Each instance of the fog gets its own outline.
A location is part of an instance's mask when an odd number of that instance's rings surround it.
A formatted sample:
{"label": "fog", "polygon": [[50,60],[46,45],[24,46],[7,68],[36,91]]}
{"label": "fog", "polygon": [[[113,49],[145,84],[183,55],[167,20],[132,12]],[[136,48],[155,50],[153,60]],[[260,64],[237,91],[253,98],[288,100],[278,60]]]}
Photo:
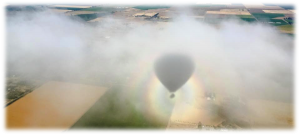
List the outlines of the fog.
{"label": "fog", "polygon": [[[175,52],[183,53],[193,58],[196,62],[195,74],[204,80],[204,87],[213,87],[212,91],[225,94],[239,96],[245,98],[264,99],[288,103],[293,103],[293,47],[294,39],[288,35],[280,33],[276,28],[266,24],[256,23],[249,23],[241,21],[235,18],[223,21],[217,26],[198,21],[184,14],[175,17],[175,19],[167,25],[163,25],[153,22],[149,22],[144,24],[137,22],[132,22],[118,18],[108,17],[101,22],[90,24],[86,22],[46,10],[41,12],[23,13],[19,13],[7,17],[6,24],[6,64],[7,76],[16,75],[20,76],[26,79],[38,79],[62,81],[95,85],[110,87],[112,85],[122,85],[126,86],[126,82],[131,79],[130,76],[139,70],[139,63],[147,61],[152,64],[157,57],[166,53]],[[228,113],[225,115],[232,115],[235,113]],[[153,55],[153,59],[148,58]],[[200,72],[205,74],[199,75]],[[229,112],[232,110],[225,110]]]}

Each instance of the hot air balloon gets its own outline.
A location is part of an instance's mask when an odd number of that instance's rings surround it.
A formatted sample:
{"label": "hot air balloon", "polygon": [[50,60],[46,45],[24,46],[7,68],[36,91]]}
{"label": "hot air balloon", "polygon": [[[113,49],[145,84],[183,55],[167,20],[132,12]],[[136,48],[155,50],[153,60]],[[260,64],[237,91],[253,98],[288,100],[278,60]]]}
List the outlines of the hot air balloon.
{"label": "hot air balloon", "polygon": [[154,65],[154,67],[156,75],[163,85],[172,93],[170,97],[171,98],[175,97],[174,92],[175,92],[186,83],[191,76],[194,71],[195,67],[195,65],[192,59],[186,55],[182,54],[172,53],[161,56],[157,59]]}

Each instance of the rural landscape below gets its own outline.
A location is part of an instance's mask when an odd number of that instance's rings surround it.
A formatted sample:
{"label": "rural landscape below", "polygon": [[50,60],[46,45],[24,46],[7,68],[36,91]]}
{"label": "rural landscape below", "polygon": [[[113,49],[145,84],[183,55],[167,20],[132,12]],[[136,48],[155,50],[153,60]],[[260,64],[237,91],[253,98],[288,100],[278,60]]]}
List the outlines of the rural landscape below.
{"label": "rural landscape below", "polygon": [[294,71],[295,9],[294,5],[288,4],[258,4],[254,5],[241,3],[219,4],[209,4],[175,5],[102,5],[55,4],[41,5],[6,5],[6,59],[5,106],[6,128],[10,130],[19,129],[50,129],[63,130],[96,129],[119,129],[194,130],[211,130],[224,131],[231,130],[294,129],[294,94],[293,81]]}

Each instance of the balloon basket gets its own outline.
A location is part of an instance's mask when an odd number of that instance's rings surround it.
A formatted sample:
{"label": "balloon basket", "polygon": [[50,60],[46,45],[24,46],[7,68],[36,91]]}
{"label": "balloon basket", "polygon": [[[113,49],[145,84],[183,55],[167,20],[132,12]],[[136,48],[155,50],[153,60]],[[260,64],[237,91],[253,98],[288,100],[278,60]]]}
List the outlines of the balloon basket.
{"label": "balloon basket", "polygon": [[175,96],[175,94],[173,92],[170,96],[170,98],[174,98]]}

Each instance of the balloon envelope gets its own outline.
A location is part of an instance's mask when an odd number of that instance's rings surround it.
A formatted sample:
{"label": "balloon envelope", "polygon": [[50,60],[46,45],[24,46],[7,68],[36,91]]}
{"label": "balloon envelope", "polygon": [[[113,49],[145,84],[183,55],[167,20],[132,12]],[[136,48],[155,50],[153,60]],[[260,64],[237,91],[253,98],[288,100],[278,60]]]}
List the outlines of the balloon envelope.
{"label": "balloon envelope", "polygon": [[157,59],[154,66],[156,75],[164,86],[171,92],[175,92],[177,90],[188,81],[188,80],[194,71],[195,66],[193,60],[189,57],[185,55],[181,54],[167,54]]}

